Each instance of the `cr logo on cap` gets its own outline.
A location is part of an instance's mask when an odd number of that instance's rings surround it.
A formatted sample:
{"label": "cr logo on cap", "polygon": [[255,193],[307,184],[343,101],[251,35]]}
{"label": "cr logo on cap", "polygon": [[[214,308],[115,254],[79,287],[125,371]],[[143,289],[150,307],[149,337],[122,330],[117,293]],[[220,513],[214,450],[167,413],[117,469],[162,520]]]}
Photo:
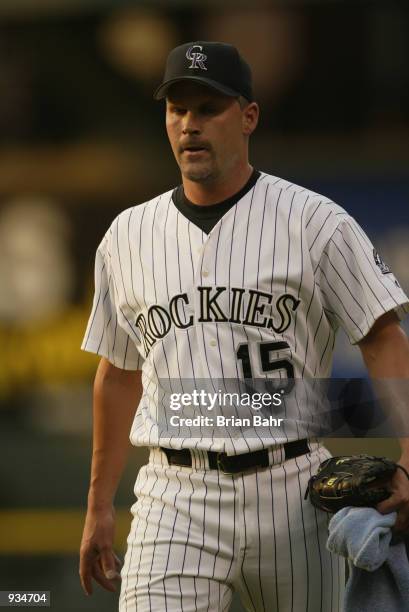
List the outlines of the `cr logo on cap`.
{"label": "cr logo on cap", "polygon": [[[204,64],[207,58],[206,54],[201,53],[203,47],[199,45],[193,45],[187,50],[186,54],[186,58],[191,61],[189,68],[192,69],[196,69],[200,68],[203,70],[208,70]],[[193,52],[194,49],[197,49],[201,52]]]}

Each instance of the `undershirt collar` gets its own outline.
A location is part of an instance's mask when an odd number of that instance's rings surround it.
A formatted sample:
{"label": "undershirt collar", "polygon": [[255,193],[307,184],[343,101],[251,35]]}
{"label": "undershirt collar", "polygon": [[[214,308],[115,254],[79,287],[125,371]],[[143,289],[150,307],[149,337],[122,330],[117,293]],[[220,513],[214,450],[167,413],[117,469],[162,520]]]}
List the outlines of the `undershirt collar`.
{"label": "undershirt collar", "polygon": [[199,227],[204,232],[208,234],[226,212],[254,187],[261,173],[254,169],[248,181],[237,193],[223,201],[209,206],[203,206],[192,203],[185,195],[183,185],[180,185],[173,191],[172,198],[174,204],[179,211],[193,223]]}

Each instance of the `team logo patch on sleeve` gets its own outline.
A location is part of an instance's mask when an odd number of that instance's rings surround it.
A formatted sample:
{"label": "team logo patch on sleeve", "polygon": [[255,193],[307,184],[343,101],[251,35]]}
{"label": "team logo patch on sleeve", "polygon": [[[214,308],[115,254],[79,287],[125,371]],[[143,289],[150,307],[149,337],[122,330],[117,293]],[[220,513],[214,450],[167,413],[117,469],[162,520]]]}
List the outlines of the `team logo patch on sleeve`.
{"label": "team logo patch on sleeve", "polygon": [[373,252],[373,254],[376,265],[381,269],[382,274],[387,274],[391,272],[391,271],[388,265],[384,262],[379,254],[374,247]]}

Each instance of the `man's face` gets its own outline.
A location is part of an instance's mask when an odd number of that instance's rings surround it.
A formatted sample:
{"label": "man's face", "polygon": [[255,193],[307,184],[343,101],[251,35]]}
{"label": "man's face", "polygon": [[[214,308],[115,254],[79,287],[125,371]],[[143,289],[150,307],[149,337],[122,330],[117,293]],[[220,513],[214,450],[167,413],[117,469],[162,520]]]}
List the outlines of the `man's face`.
{"label": "man's face", "polygon": [[227,96],[200,84],[188,82],[181,82],[171,86],[166,103],[166,127],[172,149],[183,176],[192,181],[202,183],[215,181],[229,174],[243,159],[247,159],[247,138],[243,130],[243,112],[237,99]]}

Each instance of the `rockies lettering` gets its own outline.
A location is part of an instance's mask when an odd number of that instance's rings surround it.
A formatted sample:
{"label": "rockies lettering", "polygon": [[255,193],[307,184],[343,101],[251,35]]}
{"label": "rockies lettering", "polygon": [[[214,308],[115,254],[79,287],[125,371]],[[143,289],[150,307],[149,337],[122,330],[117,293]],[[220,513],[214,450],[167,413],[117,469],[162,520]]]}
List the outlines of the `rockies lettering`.
{"label": "rockies lettering", "polygon": [[[281,294],[276,302],[276,316],[279,322],[274,324],[274,317],[266,315],[267,306],[271,306],[274,295],[252,289],[230,288],[230,296],[231,308],[229,313],[225,313],[218,301],[219,296],[229,290],[225,287],[198,286],[197,291],[200,297],[199,302],[200,307],[197,318],[199,322],[209,323],[214,322],[220,323],[227,322],[271,329],[280,334],[287,330],[291,323],[292,315],[300,305],[300,300],[289,294]],[[186,329],[194,324],[194,316],[190,315],[187,319],[183,305],[189,305],[189,299],[187,293],[172,296],[167,309],[157,304],[149,306],[147,318],[142,312],[136,319],[136,326],[142,334],[146,356],[157,340],[163,338],[170,332],[172,325],[180,329]],[[244,317],[240,317],[241,307],[247,297],[247,304]]]}

